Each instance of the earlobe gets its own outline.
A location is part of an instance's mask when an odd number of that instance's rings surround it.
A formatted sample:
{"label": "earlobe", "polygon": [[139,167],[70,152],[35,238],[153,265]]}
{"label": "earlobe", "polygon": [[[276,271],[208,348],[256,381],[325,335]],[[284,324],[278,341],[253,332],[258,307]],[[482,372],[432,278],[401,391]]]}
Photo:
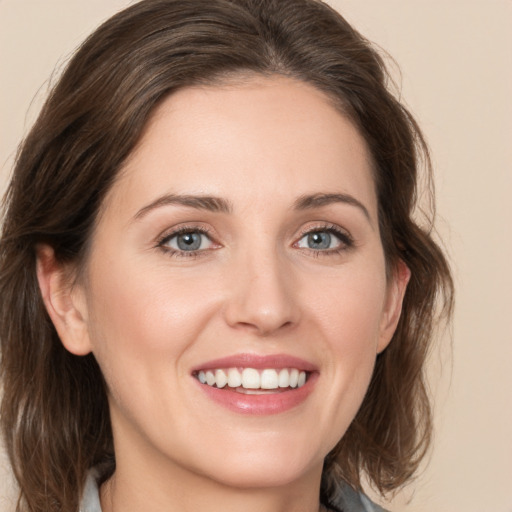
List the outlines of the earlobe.
{"label": "earlobe", "polygon": [[50,246],[42,244],[37,247],[37,277],[42,297],[47,311],[63,344],[68,351],[76,355],[87,355],[91,350],[86,319],[87,315],[86,304],[83,292],[80,287],[72,285],[68,268],[56,260],[54,251]]}
{"label": "earlobe", "polygon": [[403,301],[409,280],[411,276],[411,271],[403,261],[400,259],[395,268],[388,286],[388,292],[386,302],[386,306],[381,321],[379,341],[377,349],[377,353],[382,352],[389,344],[397,327],[401,314]]}

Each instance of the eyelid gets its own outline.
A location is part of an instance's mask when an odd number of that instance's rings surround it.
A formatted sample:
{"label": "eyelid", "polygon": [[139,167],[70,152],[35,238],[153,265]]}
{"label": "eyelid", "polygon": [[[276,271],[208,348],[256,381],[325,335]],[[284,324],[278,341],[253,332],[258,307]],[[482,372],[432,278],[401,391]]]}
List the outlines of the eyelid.
{"label": "eyelid", "polygon": [[329,222],[316,222],[310,223],[300,229],[298,237],[302,237],[308,234],[320,231],[326,231],[335,233],[353,241],[353,237],[348,230],[336,224]]}
{"label": "eyelid", "polygon": [[[212,229],[207,226],[205,226],[198,224],[185,224],[181,225],[175,226],[163,232],[156,240],[155,246],[170,256],[181,257],[196,257],[208,252],[211,250],[221,247],[212,234]],[[213,246],[208,248],[189,251],[185,251],[168,246],[167,242],[173,238],[186,233],[198,233],[204,235],[209,239]]]}
{"label": "eyelid", "polygon": [[299,233],[293,245],[295,248],[301,239],[310,234],[317,232],[327,232],[332,234],[337,237],[340,242],[341,246],[336,248],[319,250],[310,248],[302,248],[318,254],[323,253],[321,254],[337,253],[351,248],[355,245],[355,241],[349,231],[339,226],[339,225],[327,222],[322,223],[310,224],[302,228]]}

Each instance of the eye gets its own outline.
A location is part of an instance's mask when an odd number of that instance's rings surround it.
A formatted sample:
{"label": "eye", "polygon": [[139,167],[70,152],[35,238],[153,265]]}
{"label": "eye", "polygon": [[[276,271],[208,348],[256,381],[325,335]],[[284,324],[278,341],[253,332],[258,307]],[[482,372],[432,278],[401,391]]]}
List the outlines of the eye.
{"label": "eye", "polygon": [[316,229],[304,234],[296,243],[296,247],[308,249],[315,251],[328,252],[332,251],[336,252],[350,247],[353,243],[349,235],[337,229],[329,227],[330,228]]}
{"label": "eye", "polygon": [[215,245],[206,232],[198,229],[187,229],[185,230],[181,230],[172,234],[168,235],[160,241],[158,245],[164,249],[172,253],[193,253],[213,248]]}
{"label": "eye", "polygon": [[331,235],[331,233],[324,231],[317,231],[306,235],[301,238],[298,243],[298,247],[305,247],[316,250],[324,250],[334,248],[340,242],[336,238]]}

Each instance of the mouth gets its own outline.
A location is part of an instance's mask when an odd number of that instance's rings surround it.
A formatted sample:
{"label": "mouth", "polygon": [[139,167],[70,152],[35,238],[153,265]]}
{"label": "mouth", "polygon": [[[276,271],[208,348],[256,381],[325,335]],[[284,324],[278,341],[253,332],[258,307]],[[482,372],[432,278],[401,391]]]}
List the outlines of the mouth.
{"label": "mouth", "polygon": [[248,367],[230,367],[196,371],[193,375],[201,384],[219,389],[223,389],[245,394],[266,394],[279,393],[293,389],[300,388],[305,385],[311,373],[297,368],[270,368],[260,369]]}
{"label": "mouth", "polygon": [[312,391],[319,376],[319,372],[316,366],[302,359],[286,355],[276,355],[264,356],[252,354],[239,354],[206,363],[193,369],[192,376],[206,397],[216,403],[238,413],[258,415],[277,414],[294,408],[305,402]]}

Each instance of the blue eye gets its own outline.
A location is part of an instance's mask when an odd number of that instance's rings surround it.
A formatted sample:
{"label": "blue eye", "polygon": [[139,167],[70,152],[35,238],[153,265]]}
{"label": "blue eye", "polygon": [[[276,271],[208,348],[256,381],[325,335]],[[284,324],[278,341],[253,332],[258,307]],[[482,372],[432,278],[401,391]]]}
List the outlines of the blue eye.
{"label": "blue eye", "polygon": [[188,231],[179,232],[165,238],[160,244],[162,247],[181,252],[194,252],[208,249],[212,247],[213,243],[206,233],[196,230],[186,230]]}
{"label": "blue eye", "polygon": [[341,249],[349,247],[352,243],[350,237],[347,235],[330,228],[329,229],[317,230],[307,233],[300,238],[296,245],[296,247],[310,249],[316,251],[326,251]]}
{"label": "blue eye", "polygon": [[326,232],[317,232],[306,235],[308,247],[312,249],[318,249],[322,250],[331,248],[332,238],[331,234]]}

